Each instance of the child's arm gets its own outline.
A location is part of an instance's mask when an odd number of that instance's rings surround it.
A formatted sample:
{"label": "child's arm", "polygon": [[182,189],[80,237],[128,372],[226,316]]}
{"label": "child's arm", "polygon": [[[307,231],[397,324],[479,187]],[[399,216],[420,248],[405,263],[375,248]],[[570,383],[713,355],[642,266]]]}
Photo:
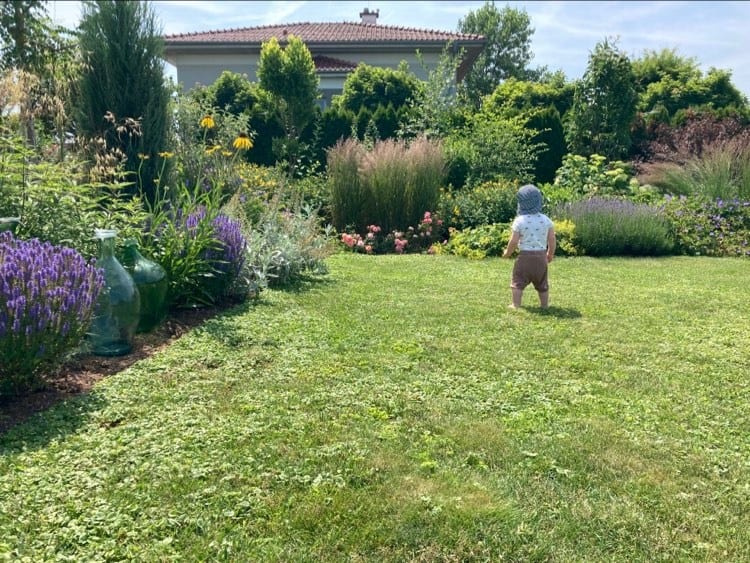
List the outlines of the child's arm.
{"label": "child's arm", "polygon": [[552,261],[554,257],[556,248],[556,235],[554,229],[554,227],[550,227],[547,234],[547,261],[548,263]]}
{"label": "child's arm", "polygon": [[510,258],[517,247],[519,242],[520,237],[520,233],[517,231],[513,231],[511,238],[502,256],[504,258]]}

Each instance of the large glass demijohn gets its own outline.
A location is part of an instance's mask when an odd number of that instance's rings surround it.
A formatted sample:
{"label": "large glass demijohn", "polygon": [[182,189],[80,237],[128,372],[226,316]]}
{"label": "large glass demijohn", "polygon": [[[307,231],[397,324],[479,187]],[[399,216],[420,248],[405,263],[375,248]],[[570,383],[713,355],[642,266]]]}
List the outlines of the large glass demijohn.
{"label": "large glass demijohn", "polygon": [[134,239],[127,239],[124,244],[123,264],[132,277],[137,286],[140,297],[140,317],[136,332],[150,332],[163,321],[167,313],[167,300],[168,280],[166,271],[160,264],[143,256],[138,249],[138,242]]}
{"label": "large glass demijohn", "polygon": [[95,236],[100,242],[100,250],[96,265],[104,271],[105,286],[99,298],[89,334],[89,340],[92,353],[101,356],[119,356],[127,354],[132,350],[134,335],[139,321],[140,311],[140,296],[134,280],[115,256],[115,244],[117,231],[112,229],[95,229]]}

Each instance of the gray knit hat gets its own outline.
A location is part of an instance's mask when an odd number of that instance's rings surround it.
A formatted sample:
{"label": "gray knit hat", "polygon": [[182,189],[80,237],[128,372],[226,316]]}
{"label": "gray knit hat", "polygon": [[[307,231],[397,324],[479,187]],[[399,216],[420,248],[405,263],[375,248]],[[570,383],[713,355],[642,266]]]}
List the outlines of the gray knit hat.
{"label": "gray knit hat", "polygon": [[534,185],[529,184],[520,188],[517,194],[518,205],[517,210],[518,215],[530,215],[542,212],[543,198],[541,191]]}

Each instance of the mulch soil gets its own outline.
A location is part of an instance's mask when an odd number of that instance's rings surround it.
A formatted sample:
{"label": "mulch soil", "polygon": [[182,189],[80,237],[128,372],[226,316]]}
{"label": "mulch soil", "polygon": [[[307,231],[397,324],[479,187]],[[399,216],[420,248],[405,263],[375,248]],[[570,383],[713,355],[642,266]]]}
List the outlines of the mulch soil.
{"label": "mulch soil", "polygon": [[180,310],[174,313],[164,322],[150,333],[135,335],[132,353],[117,357],[101,357],[90,355],[76,356],[61,364],[55,373],[50,375],[44,389],[27,395],[0,400],[0,434],[23,422],[36,413],[44,410],[68,398],[87,393],[95,383],[108,376],[115,374],[165,347],[188,331],[219,313],[219,308],[208,307],[204,308]]}

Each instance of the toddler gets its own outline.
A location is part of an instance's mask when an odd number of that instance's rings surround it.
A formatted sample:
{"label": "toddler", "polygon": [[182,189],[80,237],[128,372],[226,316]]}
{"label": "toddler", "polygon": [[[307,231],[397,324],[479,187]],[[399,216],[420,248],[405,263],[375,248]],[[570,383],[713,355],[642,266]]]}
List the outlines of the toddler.
{"label": "toddler", "polygon": [[553,224],[549,217],[542,213],[543,196],[539,189],[533,185],[525,185],[517,192],[517,215],[511,225],[511,238],[503,254],[503,258],[510,258],[515,250],[519,248],[519,254],[514,264],[510,286],[512,293],[512,309],[520,308],[524,289],[531,283],[538,293],[541,308],[547,308],[549,299],[548,264],[553,260],[556,246],[556,238]]}

